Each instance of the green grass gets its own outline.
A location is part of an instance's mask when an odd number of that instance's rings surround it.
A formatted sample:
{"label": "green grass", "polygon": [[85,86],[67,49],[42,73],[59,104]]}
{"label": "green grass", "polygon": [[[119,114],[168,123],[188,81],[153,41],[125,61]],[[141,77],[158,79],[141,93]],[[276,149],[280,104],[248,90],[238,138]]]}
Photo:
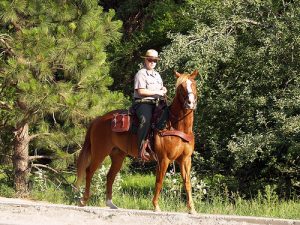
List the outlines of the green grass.
{"label": "green grass", "polygon": [[[291,219],[300,219],[300,202],[299,198],[284,201],[279,199],[273,188],[275,187],[266,186],[265,190],[258,194],[256,198],[246,200],[237,193],[229,195],[227,191],[218,191],[210,193],[209,188],[206,195],[199,195],[199,192],[194,192],[194,201],[197,213],[219,214],[268,217]],[[120,180],[116,181],[113,198],[114,203],[121,208],[147,210],[153,210],[152,201],[155,184],[155,175],[128,174],[129,175],[122,175]],[[53,181],[45,183],[41,177],[36,177],[32,180],[31,199],[46,201],[54,203],[74,205],[78,204],[79,193],[74,193],[70,185],[60,183],[59,185]],[[187,212],[185,197],[185,193],[182,189],[181,182],[178,178],[179,176],[166,177],[159,200],[160,208],[164,211],[183,212]],[[105,179],[102,179],[107,170],[100,169],[101,172],[99,176],[95,176],[92,187],[92,195],[89,202],[90,206],[104,206],[105,202]],[[12,188],[9,183],[3,182],[7,178],[3,177],[0,180],[0,196],[9,197],[14,197],[14,193]],[[72,176],[67,179],[73,181]],[[215,187],[210,190],[218,189]]]}
{"label": "green grass", "polygon": [[[223,193],[219,190],[215,193],[210,193],[210,197],[200,196],[195,194],[194,201],[196,209],[198,213],[218,214],[249,216],[256,216],[280,218],[293,219],[300,219],[300,201],[298,198],[294,200],[279,200],[277,195],[274,190],[274,187],[266,186],[264,192],[259,194],[256,198],[248,200],[243,199],[238,193],[233,194],[229,197],[228,192],[224,191]],[[152,203],[155,181],[154,175],[139,175],[137,174],[124,177],[122,188],[119,192],[115,194],[114,200],[121,208],[144,209],[153,209]],[[163,189],[160,196],[159,203],[162,210],[167,211],[186,212],[187,210],[185,198],[185,193],[182,189],[178,190],[172,186],[177,185],[182,181],[177,180],[177,183],[169,182],[176,180],[176,177],[167,179],[164,183]]]}
{"label": "green grass", "polygon": [[[279,200],[272,187],[267,186],[263,194],[260,194],[256,199],[244,200],[238,193],[234,194],[229,198],[227,193],[212,194],[214,195],[208,199],[203,199],[200,201],[196,196],[194,199],[195,206],[198,213],[219,214],[268,217],[292,219],[300,219],[300,203],[299,199],[284,201]],[[152,210],[153,208],[152,204],[155,182],[155,175],[143,175],[138,174],[127,176],[123,178],[122,187],[118,192],[114,193],[114,201],[118,206],[122,208]],[[171,183],[165,182],[163,188],[159,201],[160,206],[163,211],[167,211],[186,212],[187,210],[184,191],[181,190],[181,193],[173,193]]]}
{"label": "green grass", "polygon": [[14,193],[14,189],[10,186],[3,182],[3,179],[0,179],[0,196],[3,197],[14,197],[15,191]]}
{"label": "green grass", "polygon": [[[153,210],[152,200],[154,192],[155,184],[155,175],[146,175],[134,174],[136,175],[131,175],[123,178],[122,186],[121,190],[114,195],[114,201],[119,207],[124,208],[134,209],[149,210]],[[165,211],[186,211],[185,203],[179,199],[174,198],[166,192],[165,192],[163,188],[162,194],[163,193],[160,197],[159,201],[161,209]]]}
{"label": "green grass", "polygon": [[63,204],[68,203],[66,196],[66,194],[63,189],[52,187],[48,187],[48,188],[42,191],[33,189],[31,192],[31,198],[34,200],[43,200],[57,204]]}
{"label": "green grass", "polygon": [[0,166],[0,196],[3,197],[14,197],[15,193],[13,187],[13,185],[6,173],[3,170],[7,168],[4,166]]}
{"label": "green grass", "polygon": [[238,199],[239,203],[232,203],[224,201],[222,203],[219,198],[215,198],[212,202],[196,202],[196,208],[199,213],[220,214],[234,215],[247,216],[272,217],[276,218],[295,219],[300,219],[300,204],[299,200],[297,201],[278,201],[272,205],[268,205],[262,202],[258,202],[258,199],[246,200],[239,200]]}
{"label": "green grass", "polygon": [[146,194],[148,195],[150,191],[152,193],[154,189],[155,179],[156,178],[152,175],[146,175],[136,174],[134,175],[130,175],[123,178],[122,185],[122,189],[129,194],[132,192],[134,192],[134,194],[138,194],[136,192],[140,193],[141,194]]}

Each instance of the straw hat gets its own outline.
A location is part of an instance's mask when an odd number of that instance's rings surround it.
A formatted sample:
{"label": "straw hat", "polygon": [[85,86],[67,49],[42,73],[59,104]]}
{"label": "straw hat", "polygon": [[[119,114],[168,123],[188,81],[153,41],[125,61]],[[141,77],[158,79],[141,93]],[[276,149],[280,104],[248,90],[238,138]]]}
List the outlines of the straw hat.
{"label": "straw hat", "polygon": [[147,49],[145,56],[141,56],[141,58],[150,58],[159,60],[160,58],[158,56],[158,52],[157,51],[153,49],[149,49],[148,51]]}

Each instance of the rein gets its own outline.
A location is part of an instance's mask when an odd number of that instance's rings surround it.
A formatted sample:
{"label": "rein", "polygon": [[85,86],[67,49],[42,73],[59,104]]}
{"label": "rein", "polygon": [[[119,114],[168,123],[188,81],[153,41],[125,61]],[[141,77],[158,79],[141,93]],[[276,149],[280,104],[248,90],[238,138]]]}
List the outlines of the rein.
{"label": "rein", "polygon": [[[177,123],[182,120],[191,113],[192,113],[193,110],[192,110],[184,115],[182,116],[184,117],[178,118],[177,117],[171,110],[169,110],[169,114],[174,120],[175,118],[174,122]],[[194,93],[190,92],[188,92],[188,94],[185,98],[184,96],[184,106],[186,103],[186,101],[189,95]],[[171,98],[167,95],[165,95],[166,102],[167,100],[171,100]],[[198,102],[197,101],[197,96],[195,96],[195,102]],[[179,91],[179,92],[181,95],[182,97],[182,91]],[[196,104],[198,103],[196,103],[194,103]]]}
{"label": "rein", "polygon": [[175,117],[175,115],[170,109],[169,113],[170,112],[169,114],[174,120],[175,118],[174,123],[177,123],[182,120],[191,113],[192,113],[192,110],[184,115],[182,116],[184,117],[179,118],[178,119],[176,115]]}

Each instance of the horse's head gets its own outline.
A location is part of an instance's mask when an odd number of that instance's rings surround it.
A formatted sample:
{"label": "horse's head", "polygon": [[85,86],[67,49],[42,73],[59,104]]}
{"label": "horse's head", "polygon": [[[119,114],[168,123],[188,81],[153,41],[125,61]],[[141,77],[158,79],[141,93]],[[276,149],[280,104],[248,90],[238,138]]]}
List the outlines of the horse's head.
{"label": "horse's head", "polygon": [[176,94],[180,101],[186,109],[192,109],[192,110],[196,109],[197,101],[197,91],[195,78],[198,74],[199,73],[196,69],[193,73],[189,74],[181,74],[175,71],[175,74],[177,78],[176,87]]}

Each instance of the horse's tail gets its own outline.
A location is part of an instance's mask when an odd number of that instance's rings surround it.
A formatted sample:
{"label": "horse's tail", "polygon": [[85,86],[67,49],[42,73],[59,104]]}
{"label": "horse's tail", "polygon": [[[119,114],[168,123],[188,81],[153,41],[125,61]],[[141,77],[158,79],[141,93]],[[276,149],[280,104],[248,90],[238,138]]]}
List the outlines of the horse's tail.
{"label": "horse's tail", "polygon": [[75,185],[78,188],[86,174],[86,170],[89,165],[90,165],[91,155],[91,144],[90,137],[92,124],[91,124],[88,129],[86,134],[84,144],[80,152],[79,156],[77,160],[77,179]]}

